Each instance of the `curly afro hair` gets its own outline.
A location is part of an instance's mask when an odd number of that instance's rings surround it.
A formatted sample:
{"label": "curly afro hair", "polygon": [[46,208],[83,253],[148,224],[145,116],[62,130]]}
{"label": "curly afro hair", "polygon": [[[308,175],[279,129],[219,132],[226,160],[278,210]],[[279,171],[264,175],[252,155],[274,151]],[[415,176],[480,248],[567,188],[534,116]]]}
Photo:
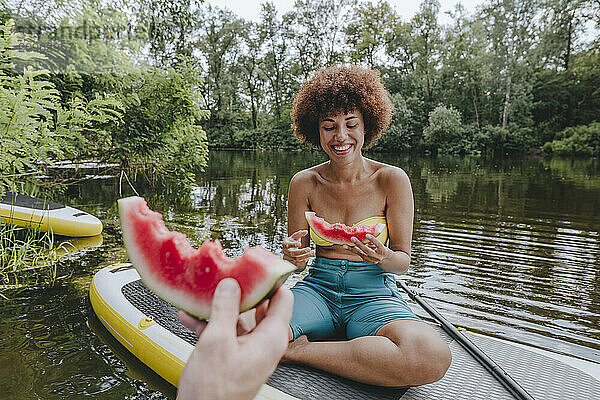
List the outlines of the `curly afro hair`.
{"label": "curly afro hair", "polygon": [[319,121],[323,118],[341,112],[348,113],[357,108],[362,114],[365,127],[364,148],[372,145],[386,130],[389,126],[393,115],[393,107],[388,92],[382,84],[379,71],[355,66],[332,66],[320,70],[309,80],[302,85],[294,100],[291,115],[294,134],[300,141],[307,143],[315,148],[320,148]]}

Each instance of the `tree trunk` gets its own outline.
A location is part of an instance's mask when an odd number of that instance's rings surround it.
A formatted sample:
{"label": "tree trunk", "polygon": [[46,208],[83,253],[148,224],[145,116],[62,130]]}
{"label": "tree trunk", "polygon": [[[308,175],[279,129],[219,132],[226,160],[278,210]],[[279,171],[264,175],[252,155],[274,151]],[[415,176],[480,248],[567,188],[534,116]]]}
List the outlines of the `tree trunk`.
{"label": "tree trunk", "polygon": [[473,102],[474,110],[476,118],[476,126],[478,130],[480,129],[480,125],[478,109],[477,105],[476,100],[475,94],[473,94],[473,98],[472,96]]}
{"label": "tree trunk", "polygon": [[251,108],[251,113],[252,123],[253,129],[257,129],[257,114],[255,97],[254,90],[250,90]]}
{"label": "tree trunk", "polygon": [[564,67],[567,72],[569,70],[570,58],[571,51],[572,33],[572,26],[573,18],[570,18],[568,27],[568,31],[567,44],[566,53],[564,59]]}
{"label": "tree trunk", "polygon": [[508,114],[510,105],[512,80],[512,67],[509,67],[508,76],[507,75],[506,86],[506,92],[505,96],[504,107],[502,117],[502,127],[506,129],[508,122]]}

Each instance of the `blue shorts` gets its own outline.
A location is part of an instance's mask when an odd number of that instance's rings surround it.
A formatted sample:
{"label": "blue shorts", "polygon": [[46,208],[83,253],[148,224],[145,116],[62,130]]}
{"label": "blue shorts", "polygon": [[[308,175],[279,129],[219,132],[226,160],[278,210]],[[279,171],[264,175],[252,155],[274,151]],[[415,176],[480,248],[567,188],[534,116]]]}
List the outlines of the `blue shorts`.
{"label": "blue shorts", "polygon": [[422,321],[413,312],[402,298],[396,285],[394,275],[385,272],[375,264],[317,257],[313,262],[305,279],[299,282],[291,289],[294,295],[294,307],[290,325],[295,339],[306,334],[309,340],[314,341],[336,338],[344,338],[351,339],[362,336],[374,336],[382,326],[397,320],[411,320]]}

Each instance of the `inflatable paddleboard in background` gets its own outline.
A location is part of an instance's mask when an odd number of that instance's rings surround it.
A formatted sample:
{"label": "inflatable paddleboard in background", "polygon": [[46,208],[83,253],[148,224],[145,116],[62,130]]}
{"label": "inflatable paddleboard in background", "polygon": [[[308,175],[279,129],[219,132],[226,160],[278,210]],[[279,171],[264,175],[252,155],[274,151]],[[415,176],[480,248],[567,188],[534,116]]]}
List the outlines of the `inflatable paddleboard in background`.
{"label": "inflatable paddleboard in background", "polygon": [[[176,386],[180,375],[197,339],[194,334],[177,321],[175,308],[157,297],[144,286],[135,270],[128,264],[120,264],[101,269],[95,274],[89,290],[92,307],[98,318],[110,333],[131,353],[170,383]],[[354,399],[393,400],[430,399],[509,400],[514,399],[513,395],[501,384],[458,343],[434,324],[449,344],[453,357],[452,365],[443,379],[433,384],[408,388],[388,388],[362,384],[302,365],[282,363],[262,387],[256,399],[294,399],[317,400],[321,399],[340,400]],[[600,399],[600,364],[574,358],[486,336],[465,332],[467,337],[500,365],[536,399]]]}
{"label": "inflatable paddleboard in background", "polygon": [[45,232],[49,232],[60,235],[76,237],[86,237],[99,235],[102,231],[102,223],[98,218],[86,212],[71,207],[48,201],[24,195],[7,192],[0,199],[0,222],[18,226],[37,229]]}

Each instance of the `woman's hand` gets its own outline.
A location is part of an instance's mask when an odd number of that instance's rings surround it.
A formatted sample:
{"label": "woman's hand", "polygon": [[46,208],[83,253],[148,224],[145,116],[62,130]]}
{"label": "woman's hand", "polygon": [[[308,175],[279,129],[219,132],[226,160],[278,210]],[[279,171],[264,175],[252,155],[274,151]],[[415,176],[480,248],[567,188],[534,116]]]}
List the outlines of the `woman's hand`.
{"label": "woman's hand", "polygon": [[366,244],[355,237],[350,238],[355,245],[355,246],[344,245],[343,248],[352,252],[362,258],[364,262],[372,264],[379,264],[384,263],[394,252],[391,250],[382,243],[373,235],[367,234],[366,237],[370,242]]}
{"label": "woman's hand", "polygon": [[304,268],[308,259],[315,256],[315,252],[309,247],[301,247],[302,243],[301,239],[308,234],[308,230],[300,230],[293,233],[293,234],[283,241],[282,245],[283,259],[290,262],[300,269]]}

